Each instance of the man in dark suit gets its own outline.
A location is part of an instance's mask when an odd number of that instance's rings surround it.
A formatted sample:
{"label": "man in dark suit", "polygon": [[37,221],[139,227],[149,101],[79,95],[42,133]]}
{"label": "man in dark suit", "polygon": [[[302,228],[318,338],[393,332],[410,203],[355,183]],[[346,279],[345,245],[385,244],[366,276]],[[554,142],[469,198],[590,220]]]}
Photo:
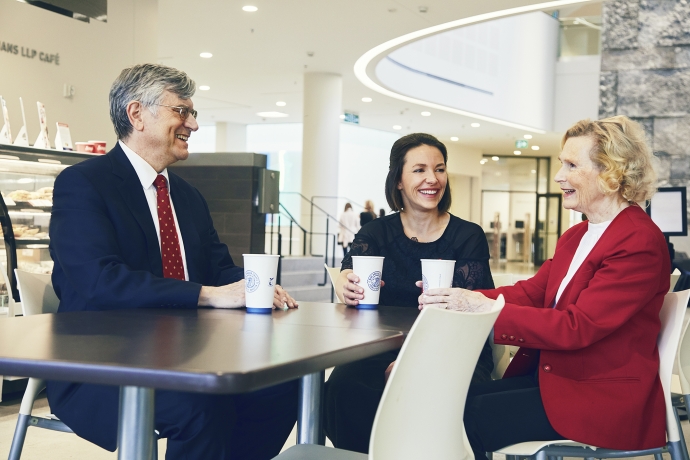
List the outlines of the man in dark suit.
{"label": "man in dark suit", "polygon": [[[145,64],[123,70],[110,90],[110,113],[119,141],[108,154],[90,159],[64,170],[56,179],[50,230],[50,251],[55,264],[52,281],[60,302],[59,312],[135,308],[196,308],[200,306],[231,308],[244,306],[243,270],[234,264],[226,246],[219,241],[206,202],[197,190],[166,169],[170,165],[188,157],[188,137],[199,128],[191,99],[196,85],[185,73],[166,66]],[[155,397],[155,429],[168,439],[166,459],[265,459],[277,455],[294,425],[297,412],[297,385],[293,382],[244,395],[209,395],[157,390]],[[116,450],[119,388],[110,386],[50,381],[46,387],[51,410],[80,436],[110,451]],[[275,307],[297,307],[296,302],[278,285],[274,300]]]}

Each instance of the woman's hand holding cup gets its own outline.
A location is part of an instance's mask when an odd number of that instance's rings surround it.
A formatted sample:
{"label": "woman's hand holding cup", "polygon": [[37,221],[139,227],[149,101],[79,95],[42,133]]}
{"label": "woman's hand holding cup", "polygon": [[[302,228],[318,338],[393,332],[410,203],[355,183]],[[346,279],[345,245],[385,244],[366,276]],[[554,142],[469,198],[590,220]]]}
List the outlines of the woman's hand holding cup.
{"label": "woman's hand holding cup", "polygon": [[[490,311],[493,305],[494,301],[484,296],[483,294],[460,288],[438,288],[436,289],[430,289],[426,292],[420,295],[418,300],[419,304],[419,310],[426,308],[436,308],[467,312],[483,312]],[[416,285],[422,288],[422,281],[417,281]]]}
{"label": "woman's hand holding cup", "polygon": [[[359,305],[359,301],[364,298],[364,289],[357,283],[360,283],[360,277],[353,272],[349,271],[346,276],[347,281],[343,286],[343,291],[342,296],[346,304],[351,306],[355,306]],[[382,279],[380,282],[381,288],[385,284]]]}

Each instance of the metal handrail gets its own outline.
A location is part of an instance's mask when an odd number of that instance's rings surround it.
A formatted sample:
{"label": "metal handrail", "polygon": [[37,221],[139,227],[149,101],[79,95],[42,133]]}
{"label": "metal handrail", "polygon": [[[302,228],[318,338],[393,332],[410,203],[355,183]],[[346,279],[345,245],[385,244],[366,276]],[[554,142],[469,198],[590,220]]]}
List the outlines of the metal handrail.
{"label": "metal handrail", "polygon": [[[280,192],[286,195],[296,195],[310,204],[310,226],[309,231],[302,227],[287,209],[281,203],[280,207],[289,215],[291,225],[293,221],[303,232],[303,254],[306,254],[306,235],[309,234],[309,240],[310,254],[314,255],[312,244],[314,235],[321,235],[325,236],[325,250],[323,255],[325,259],[326,264],[328,264],[329,252],[329,239],[331,240],[330,263],[331,267],[335,267],[335,257],[337,234],[329,232],[329,227],[330,219],[334,220],[338,225],[351,231],[356,234],[356,229],[351,229],[341,224],[340,220],[321,207],[315,204],[313,198],[339,198],[341,197],[321,196],[315,196],[310,200],[299,192]],[[314,212],[314,207],[326,216],[326,232],[313,232]],[[324,267],[324,279],[323,283],[319,283],[319,286],[325,286],[328,282],[328,272]],[[334,292],[332,287],[331,292],[331,300],[333,300]],[[290,245],[292,241],[292,234],[290,234]],[[363,207],[355,202],[356,205]],[[292,231],[292,225],[289,229]],[[291,245],[290,247],[290,255],[291,253]]]}
{"label": "metal handrail", "polygon": [[[317,234],[313,230],[314,212],[314,208],[320,211],[325,215],[327,219],[326,221],[328,227],[328,218],[332,219],[340,225],[341,225],[348,230],[354,233],[357,233],[357,229],[352,229],[342,225],[339,219],[332,215],[327,211],[314,203],[313,200],[310,200],[299,192],[282,192],[280,193],[292,195],[297,195],[310,204],[310,226],[309,230],[310,240],[310,253],[313,253],[313,248],[312,244],[313,240],[312,235]],[[328,245],[328,242],[326,242],[326,249]]]}
{"label": "metal handrail", "polygon": [[315,198],[334,199],[341,199],[346,201],[359,207],[360,208],[365,209],[365,206],[362,205],[347,197],[343,196],[312,196],[312,200],[317,199]]}

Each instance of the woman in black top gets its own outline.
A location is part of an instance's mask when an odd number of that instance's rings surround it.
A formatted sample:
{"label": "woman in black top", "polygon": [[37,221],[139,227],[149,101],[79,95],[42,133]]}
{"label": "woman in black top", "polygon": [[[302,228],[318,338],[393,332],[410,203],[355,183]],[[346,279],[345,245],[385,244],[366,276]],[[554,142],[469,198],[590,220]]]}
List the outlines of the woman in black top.
{"label": "woman in black top", "polygon": [[[482,229],[476,224],[462,220],[448,213],[451,199],[446,168],[447,154],[445,145],[429,134],[411,134],[396,141],[391,150],[389,173],[386,182],[386,198],[392,210],[400,212],[377,219],[363,227],[356,236],[349,253],[343,260],[341,273],[336,282],[336,290],[348,305],[356,306],[363,297],[361,287],[354,283],[360,280],[352,270],[352,255],[385,256],[382,274],[383,279],[379,304],[417,309],[420,291],[421,267],[420,258],[456,260],[453,286],[468,289],[481,289],[494,288],[488,262],[489,258],[488,245]],[[389,371],[399,351],[394,351],[335,368],[326,385],[326,403],[325,430],[335,447],[366,453],[373,421],[385,384],[385,373]],[[487,341],[474,373],[472,382],[488,381],[493,368],[491,349]]]}

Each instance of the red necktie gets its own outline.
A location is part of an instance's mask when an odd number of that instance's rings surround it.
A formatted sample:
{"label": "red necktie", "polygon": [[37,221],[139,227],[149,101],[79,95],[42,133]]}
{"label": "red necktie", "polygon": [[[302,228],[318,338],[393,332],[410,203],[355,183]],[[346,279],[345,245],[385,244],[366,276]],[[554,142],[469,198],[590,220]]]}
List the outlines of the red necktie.
{"label": "red necktie", "polygon": [[185,280],[184,269],[179,242],[165,176],[159,174],[153,182],[157,190],[157,208],[159,221],[163,272],[165,278],[173,278],[181,280]]}

